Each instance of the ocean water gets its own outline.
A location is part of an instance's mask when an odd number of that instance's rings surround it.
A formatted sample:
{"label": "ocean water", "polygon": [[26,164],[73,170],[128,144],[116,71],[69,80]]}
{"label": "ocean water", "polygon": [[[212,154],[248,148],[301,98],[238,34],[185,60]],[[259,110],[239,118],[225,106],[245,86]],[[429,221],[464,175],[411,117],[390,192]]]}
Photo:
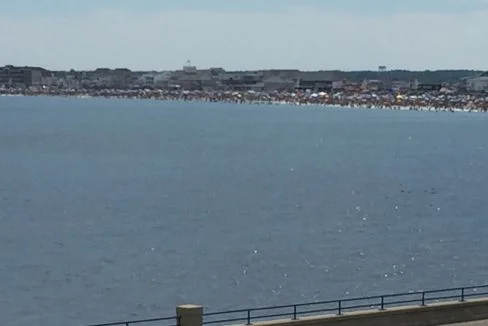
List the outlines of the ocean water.
{"label": "ocean water", "polygon": [[482,114],[384,111],[282,106],[263,106],[199,103],[167,103],[158,101],[48,98],[0,98],[0,311],[3,325],[86,325],[92,323],[173,315],[177,303],[202,303],[209,311],[301,302],[488,283],[488,198],[488,116]]}

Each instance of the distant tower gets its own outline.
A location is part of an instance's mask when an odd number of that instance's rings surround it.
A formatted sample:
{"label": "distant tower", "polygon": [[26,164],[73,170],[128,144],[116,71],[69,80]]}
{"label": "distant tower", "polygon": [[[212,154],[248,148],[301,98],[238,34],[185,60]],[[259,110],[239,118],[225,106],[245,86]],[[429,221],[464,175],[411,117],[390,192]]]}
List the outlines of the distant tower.
{"label": "distant tower", "polygon": [[386,66],[379,66],[378,69],[379,72],[386,72],[387,68]]}
{"label": "distant tower", "polygon": [[196,73],[197,69],[196,66],[194,66],[192,65],[190,60],[187,60],[186,65],[183,66],[183,71],[185,71],[187,73]]}

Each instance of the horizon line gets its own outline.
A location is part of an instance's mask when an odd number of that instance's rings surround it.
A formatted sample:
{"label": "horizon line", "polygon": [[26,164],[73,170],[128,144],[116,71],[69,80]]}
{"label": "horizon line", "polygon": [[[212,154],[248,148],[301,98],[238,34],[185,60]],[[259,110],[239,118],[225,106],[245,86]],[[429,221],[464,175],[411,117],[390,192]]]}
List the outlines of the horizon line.
{"label": "horizon line", "polygon": [[[240,71],[238,72],[259,71],[289,71],[312,72],[342,72],[346,73],[361,72],[379,72],[383,73],[404,71],[402,72],[428,72],[451,71],[462,71],[483,72],[487,72],[488,70],[477,68],[441,68],[413,69],[401,68],[387,69],[383,71],[378,70],[380,66],[376,69],[310,69],[288,68],[269,68],[247,69],[229,69],[222,67],[218,67],[214,66],[201,68],[191,65],[191,67],[195,67],[197,71],[216,69],[222,69],[227,72]],[[62,69],[53,69],[40,65],[27,65],[3,64],[0,68],[9,67],[7,66],[30,68],[38,68],[53,72],[66,72],[73,71],[77,72],[94,71],[100,69],[118,70],[126,69],[132,72],[168,72],[182,70],[186,66],[182,65],[179,69],[164,69],[160,70],[154,69],[146,70],[148,69],[135,69],[127,67],[115,67],[99,66],[95,68],[81,69],[76,68]]]}

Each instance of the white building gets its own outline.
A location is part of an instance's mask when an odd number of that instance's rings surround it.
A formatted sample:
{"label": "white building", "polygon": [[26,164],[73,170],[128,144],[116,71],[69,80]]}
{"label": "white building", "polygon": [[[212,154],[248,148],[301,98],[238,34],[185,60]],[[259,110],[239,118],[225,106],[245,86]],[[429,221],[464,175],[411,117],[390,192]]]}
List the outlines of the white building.
{"label": "white building", "polygon": [[146,73],[142,75],[137,79],[136,84],[143,87],[146,86],[153,86],[155,83],[155,73]]}
{"label": "white building", "polygon": [[393,81],[392,84],[392,89],[400,91],[404,90],[408,90],[408,89],[412,88],[412,83],[408,81]]}
{"label": "white building", "polygon": [[164,72],[160,72],[154,75],[154,85],[158,87],[166,87],[171,77],[171,72],[167,71],[162,71]]}
{"label": "white building", "polygon": [[340,80],[338,81],[333,81],[332,84],[332,89],[339,90],[337,89],[342,89],[344,85],[344,82]]}
{"label": "white building", "polygon": [[473,79],[468,79],[466,82],[467,90],[474,91],[488,91],[488,76],[480,76],[482,77],[471,78]]}

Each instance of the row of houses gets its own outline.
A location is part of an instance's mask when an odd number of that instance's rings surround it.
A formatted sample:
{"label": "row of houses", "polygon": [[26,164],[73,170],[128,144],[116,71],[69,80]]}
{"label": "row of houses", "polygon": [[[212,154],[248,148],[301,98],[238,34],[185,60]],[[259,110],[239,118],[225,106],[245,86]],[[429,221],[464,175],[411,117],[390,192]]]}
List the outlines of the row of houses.
{"label": "row of houses", "polygon": [[[265,92],[300,90],[318,92],[335,90],[368,91],[378,91],[386,89],[391,89],[399,91],[416,90],[433,91],[440,90],[443,85],[422,84],[417,81],[407,81],[395,80],[391,81],[379,80],[366,80],[361,83],[357,84],[341,80],[331,71],[325,71],[305,72],[297,70],[226,71],[221,68],[198,69],[194,66],[186,65],[181,70],[159,72],[155,71],[135,72],[125,68],[114,69],[102,68],[91,71],[50,71],[37,67],[20,67],[10,66],[0,67],[0,86],[24,87],[37,86],[78,89],[83,88],[115,88],[119,89],[138,88],[157,88],[191,90],[204,90],[267,91]],[[456,86],[473,91],[488,91],[488,72],[478,77],[466,79]]]}
{"label": "row of houses", "polygon": [[134,72],[124,68],[116,69],[100,68],[93,71],[82,71],[50,72],[44,69],[35,67],[22,67],[6,66],[0,69],[0,86],[22,87],[39,86],[67,88],[155,88],[170,88],[190,90],[230,90],[279,91],[295,89],[309,89],[315,91],[324,91],[340,86],[340,81],[336,80],[331,72],[301,72],[297,70],[236,71],[226,71],[221,68],[215,68],[199,70],[192,66],[185,66],[181,70],[161,72]]}
{"label": "row of houses", "polygon": [[170,77],[168,81],[168,87],[177,87],[192,90],[225,90],[248,91],[265,91],[269,92],[302,89],[306,89],[314,91],[325,91],[340,87],[341,82],[334,77],[333,73],[327,72],[303,72],[296,70],[276,70],[254,71],[225,71],[220,68],[216,68],[204,70],[189,69],[192,67],[185,67],[184,69],[174,72]]}

